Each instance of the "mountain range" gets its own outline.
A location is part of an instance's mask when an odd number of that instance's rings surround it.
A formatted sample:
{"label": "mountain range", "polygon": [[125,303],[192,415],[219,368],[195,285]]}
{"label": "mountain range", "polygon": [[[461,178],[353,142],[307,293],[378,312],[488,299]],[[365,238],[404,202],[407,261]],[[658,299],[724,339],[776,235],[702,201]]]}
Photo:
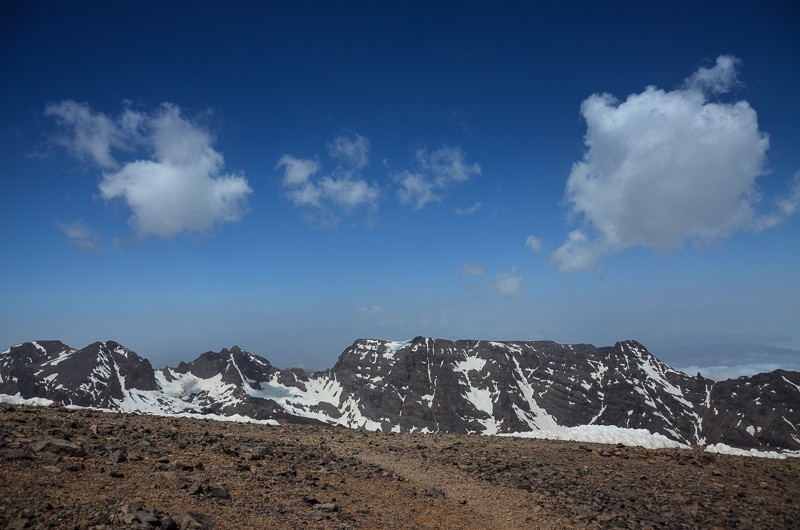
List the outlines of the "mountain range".
{"label": "mountain range", "polygon": [[55,340],[28,342],[6,349],[0,356],[0,394],[24,399],[43,398],[66,404],[125,412],[235,416],[263,420],[315,422],[389,432],[436,432],[488,434],[518,433],[588,425],[601,425],[645,430],[687,445],[721,444],[749,448],[800,449],[800,373],[780,370],[721,382],[685,374],[668,366],[635,341],[623,341],[609,347],[541,341],[509,342],[465,340],[455,341],[418,337],[404,342],[362,338],[344,351],[331,369],[310,373],[298,368],[278,369],[266,359],[235,346],[218,352],[205,352],[193,361],[155,370],[147,359],[116,342],[96,342],[78,350]]}

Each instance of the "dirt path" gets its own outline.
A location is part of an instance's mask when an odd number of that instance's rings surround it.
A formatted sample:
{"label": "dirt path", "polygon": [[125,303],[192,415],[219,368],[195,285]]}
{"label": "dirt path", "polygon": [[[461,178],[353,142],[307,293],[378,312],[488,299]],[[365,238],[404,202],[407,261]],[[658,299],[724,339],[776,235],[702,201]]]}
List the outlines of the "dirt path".
{"label": "dirt path", "polygon": [[360,460],[393,471],[404,478],[408,484],[430,495],[435,496],[442,492],[446,499],[461,506],[461,513],[469,514],[472,528],[490,528],[499,530],[542,529],[587,528],[573,521],[548,513],[545,507],[546,501],[536,494],[517,489],[488,484],[483,481],[474,479],[456,468],[451,468],[429,461],[421,465],[419,458],[377,451],[362,451],[357,456]]}

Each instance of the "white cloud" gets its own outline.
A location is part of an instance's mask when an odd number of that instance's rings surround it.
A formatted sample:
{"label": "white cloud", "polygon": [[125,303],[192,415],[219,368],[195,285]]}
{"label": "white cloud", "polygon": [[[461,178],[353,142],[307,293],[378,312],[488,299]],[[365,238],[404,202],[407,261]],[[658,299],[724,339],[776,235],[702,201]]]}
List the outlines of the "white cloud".
{"label": "white cloud", "polygon": [[745,100],[730,104],[708,101],[708,96],[725,92],[735,86],[738,60],[729,56],[721,56],[714,67],[700,69],[686,80],[682,89],[667,92],[651,86],[621,102],[606,94],[593,94],[582,103],[581,111],[587,125],[585,141],[587,149],[582,160],[573,165],[566,187],[566,198],[572,214],[583,220],[583,226],[573,231],[553,256],[562,272],[597,269],[605,257],[633,246],[645,246],[661,251],[683,247],[684,243],[705,244],[721,240],[740,230],[759,230],[778,223],[795,212],[800,204],[800,193],[778,201],[778,212],[764,217],[755,211],[760,198],[755,180],[764,173],[765,156],[769,143],[767,135],[759,130],[756,113]]}
{"label": "white cloud", "polygon": [[330,157],[338,161],[343,164],[347,171],[358,171],[364,168],[368,163],[370,145],[369,140],[365,137],[352,132],[350,135],[340,135],[327,145]]}
{"label": "white cloud", "polygon": [[379,186],[360,177],[361,170],[368,164],[369,139],[354,133],[340,135],[327,145],[329,156],[339,164],[331,173],[316,177],[322,168],[318,161],[309,159],[299,159],[289,155],[282,156],[275,167],[284,170],[282,183],[290,199],[295,206],[314,208],[313,220],[322,225],[334,225],[338,222],[337,212],[349,213],[361,207],[371,210],[377,209],[380,192]]}
{"label": "white cloud", "polygon": [[474,204],[466,208],[458,208],[455,210],[456,214],[466,216],[471,215],[479,211],[482,207],[482,203],[476,201]]}
{"label": "white cloud", "polygon": [[439,197],[434,192],[434,187],[432,182],[424,175],[420,173],[413,173],[408,170],[393,174],[393,178],[402,186],[397,192],[398,199],[404,204],[413,204],[415,209],[422,209],[428,202],[438,201]]}
{"label": "white cloud", "polygon": [[125,149],[129,147],[129,143],[139,127],[140,120],[136,119],[136,114],[126,110],[117,122],[102,113],[95,112],[85,103],[68,100],[54,104],[50,104],[45,109],[45,115],[54,117],[59,125],[64,129],[63,133],[55,138],[56,143],[67,149],[75,156],[82,159],[88,158],[101,168],[113,168],[118,166],[117,162],[111,153],[112,148],[117,149]]}
{"label": "white cloud", "polygon": [[62,232],[69,242],[73,244],[82,250],[92,252],[100,250],[100,236],[93,232],[82,220],[78,220],[71,223],[63,223],[57,222],[56,225]]}
{"label": "white cloud", "polygon": [[734,56],[726,55],[717,57],[715,65],[711,68],[701,67],[685,81],[684,86],[688,88],[718,94],[726,93],[739,84],[737,77],[737,70],[742,62]]}
{"label": "white cloud", "polygon": [[426,149],[418,149],[415,154],[415,161],[418,169],[412,172],[407,170],[393,174],[393,179],[401,185],[396,194],[401,203],[412,205],[415,210],[422,209],[429,202],[440,201],[445,191],[454,185],[462,183],[477,175],[481,174],[480,164],[467,164],[464,160],[464,154],[459,147],[451,148],[445,147],[431,152]]}
{"label": "white cloud", "polygon": [[289,197],[295,206],[302,206],[306,205],[317,206],[321,198],[321,192],[316,184],[311,182],[310,178],[320,171],[321,165],[315,160],[304,160],[298,159],[289,155],[283,155],[276,166],[276,169],[284,168],[283,186],[289,189],[288,193]]}
{"label": "white cloud", "polygon": [[540,239],[530,234],[525,241],[525,246],[535,252],[538,252],[542,250],[542,243]]}
{"label": "white cloud", "polygon": [[[139,237],[155,236],[169,238],[184,232],[208,232],[216,223],[239,221],[246,211],[245,202],[252,190],[243,176],[222,173],[224,165],[223,156],[213,148],[213,138],[206,130],[183,117],[177,105],[165,103],[152,113],[139,112],[128,109],[116,120],[91,110],[86,104],[66,101],[47,107],[46,114],[54,116],[67,132],[60,142],[78,157],[88,157],[104,170],[99,187],[101,197],[107,200],[122,199],[132,212],[129,222],[135,229]],[[136,148],[144,149],[150,157],[121,164],[112,156],[112,149],[127,150]]]}
{"label": "white cloud", "polygon": [[462,274],[472,277],[486,277],[486,270],[482,265],[474,263],[469,262],[465,262],[462,266],[461,271]]}
{"label": "white cloud", "polygon": [[133,212],[130,222],[140,237],[152,235],[169,238],[184,232],[208,232],[216,223],[239,221],[244,214],[246,198],[252,191],[244,177],[230,174],[221,174],[224,164],[222,155],[212,148],[212,137],[206,131],[185,119],[176,105],[164,104],[155,114],[148,116],[148,141],[153,153],[153,159],[130,162],[117,171],[105,173],[99,186],[102,198],[109,199],[122,198]]}
{"label": "white cloud", "polygon": [[285,167],[285,172],[283,180],[283,184],[288,187],[302,185],[308,183],[309,179],[318,172],[321,168],[320,164],[314,160],[301,160],[285,154],[279,161],[276,168]]}
{"label": "white cloud", "polygon": [[368,184],[365,180],[359,179],[337,179],[329,176],[322,179],[321,184],[323,195],[342,208],[349,211],[363,204],[375,206],[380,195],[379,188]]}
{"label": "white cloud", "polygon": [[524,281],[524,276],[513,266],[510,272],[498,274],[495,281],[495,288],[502,294],[508,296],[518,296],[522,294],[522,292]]}
{"label": "white cloud", "polygon": [[470,177],[481,173],[481,168],[477,163],[468,165],[464,161],[464,155],[460,148],[457,147],[453,148],[442,148],[429,153],[424,148],[417,151],[416,158],[421,168],[432,175],[435,186],[442,188],[452,183],[459,183],[467,181]]}
{"label": "white cloud", "polygon": [[559,269],[565,272],[572,272],[595,269],[600,263],[610,251],[604,247],[602,242],[596,241],[592,241],[580,230],[574,230],[568,234],[567,239],[552,255],[558,264]]}

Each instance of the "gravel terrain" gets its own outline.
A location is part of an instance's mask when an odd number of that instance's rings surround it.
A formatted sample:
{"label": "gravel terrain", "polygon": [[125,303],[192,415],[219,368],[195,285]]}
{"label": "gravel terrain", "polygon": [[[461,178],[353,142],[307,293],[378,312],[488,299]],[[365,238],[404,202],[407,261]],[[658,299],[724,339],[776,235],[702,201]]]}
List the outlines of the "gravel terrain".
{"label": "gravel terrain", "polygon": [[696,450],[660,450],[539,440],[436,434],[385,434],[314,425],[289,424],[278,426],[110,413],[81,409],[31,407],[0,404],[0,528],[170,529],[318,528],[322,529],[391,528],[513,529],[525,528],[800,528],[800,459],[773,460],[712,454]]}

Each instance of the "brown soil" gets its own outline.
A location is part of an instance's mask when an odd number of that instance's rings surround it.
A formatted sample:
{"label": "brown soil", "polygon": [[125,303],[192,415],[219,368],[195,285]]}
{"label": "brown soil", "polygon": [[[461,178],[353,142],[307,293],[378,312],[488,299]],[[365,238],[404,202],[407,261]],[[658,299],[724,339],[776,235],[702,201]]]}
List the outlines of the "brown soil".
{"label": "brown soil", "polygon": [[384,434],[308,425],[265,426],[261,425],[117,414],[86,410],[0,405],[0,528],[242,528],[323,528],[327,529],[384,528],[520,529],[524,528],[800,528],[800,459],[772,460],[709,454],[692,450],[657,450],[536,440],[454,435]]}

